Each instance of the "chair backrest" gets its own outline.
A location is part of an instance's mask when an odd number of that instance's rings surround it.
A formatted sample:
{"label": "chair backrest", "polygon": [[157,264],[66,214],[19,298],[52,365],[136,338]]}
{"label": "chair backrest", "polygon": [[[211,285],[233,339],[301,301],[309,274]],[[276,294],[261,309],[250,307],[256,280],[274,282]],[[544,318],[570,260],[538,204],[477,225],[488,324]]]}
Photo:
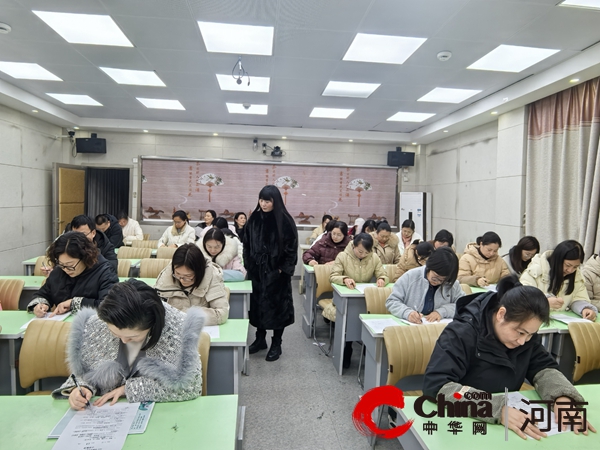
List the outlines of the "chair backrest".
{"label": "chair backrest", "polygon": [[393,281],[395,277],[395,273],[397,265],[393,264],[388,264],[384,266],[386,273],[386,274],[388,278],[389,282],[391,282]]}
{"label": "chair backrest", "polygon": [[6,310],[10,310],[15,311],[19,309],[19,301],[24,285],[24,280],[18,279],[2,279],[0,282],[0,303],[1,309]]}
{"label": "chair backrest", "polygon": [[600,323],[586,322],[574,322],[568,324],[569,333],[573,341],[576,355],[573,377],[573,381],[576,382],[586,373],[600,368]]}
{"label": "chair backrest", "polygon": [[42,268],[44,264],[48,269],[52,267],[49,260],[45,256],[41,256],[37,258],[33,274],[35,276],[44,276],[44,273],[42,273]]}
{"label": "chair backrest", "polygon": [[149,248],[153,249],[157,248],[158,244],[158,240],[133,240],[132,243],[131,247],[134,248]]}
{"label": "chair backrest", "polygon": [[202,367],[202,396],[207,396],[207,382],[208,364],[210,348],[210,344],[211,340],[210,335],[206,332],[201,332],[198,348],[199,353]]}
{"label": "chair backrest", "polygon": [[164,247],[160,247],[157,251],[156,258],[165,259],[172,259],[174,254],[177,249],[175,248]]}
{"label": "chair backrest", "polygon": [[389,362],[387,384],[394,385],[400,380],[408,376],[415,375],[423,375],[431,357],[436,341],[447,324],[437,324],[414,326],[394,326],[385,328],[383,334]]}
{"label": "chair backrest", "polygon": [[330,281],[330,276],[333,268],[333,264],[317,264],[314,268],[316,283],[316,299],[320,298],[322,294],[329,292],[333,292],[333,288]]}
{"label": "chair backrest", "polygon": [[365,296],[366,308],[367,314],[390,314],[385,305],[387,299],[390,295],[392,291],[392,287],[366,287],[364,291]]}
{"label": "chair backrest", "polygon": [[150,236],[149,232],[148,234],[143,234],[143,240],[145,240],[145,241],[149,240]]}
{"label": "chair backrest", "polygon": [[460,286],[463,291],[466,295],[468,295],[472,294],[472,290],[470,286],[467,284],[461,283]]}
{"label": "chair backrest", "polygon": [[140,260],[140,278],[157,278],[161,271],[173,261],[170,259],[147,258]]}
{"label": "chair backrest", "polygon": [[44,378],[55,377],[68,377],[70,373],[66,360],[66,354],[67,344],[71,323],[45,320],[34,320],[28,326],[22,344],[19,357],[19,369],[20,383],[23,388],[28,388],[36,381]]}
{"label": "chair backrest", "polygon": [[121,246],[117,254],[117,259],[137,259],[150,258],[152,253],[152,248],[138,248]]}
{"label": "chair backrest", "polygon": [[128,277],[131,267],[131,260],[127,259],[118,259],[118,277]]}

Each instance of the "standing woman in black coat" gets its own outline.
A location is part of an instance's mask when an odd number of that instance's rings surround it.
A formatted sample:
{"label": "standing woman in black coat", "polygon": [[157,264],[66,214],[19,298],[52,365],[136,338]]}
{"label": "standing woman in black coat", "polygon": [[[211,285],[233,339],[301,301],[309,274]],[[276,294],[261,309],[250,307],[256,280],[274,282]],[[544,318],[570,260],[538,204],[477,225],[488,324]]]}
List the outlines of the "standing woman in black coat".
{"label": "standing woman in black coat", "polygon": [[266,361],[276,361],[282,353],[281,348],[282,335],[285,327],[294,323],[294,313],[291,281],[297,260],[298,244],[297,226],[285,206],[279,189],[273,185],[267,185],[260,190],[258,204],[245,225],[243,257],[248,276],[252,283],[252,293],[250,299],[250,324],[257,328],[256,339],[249,347],[249,353],[254,353],[267,348],[266,331],[273,330],[272,344],[266,357]]}

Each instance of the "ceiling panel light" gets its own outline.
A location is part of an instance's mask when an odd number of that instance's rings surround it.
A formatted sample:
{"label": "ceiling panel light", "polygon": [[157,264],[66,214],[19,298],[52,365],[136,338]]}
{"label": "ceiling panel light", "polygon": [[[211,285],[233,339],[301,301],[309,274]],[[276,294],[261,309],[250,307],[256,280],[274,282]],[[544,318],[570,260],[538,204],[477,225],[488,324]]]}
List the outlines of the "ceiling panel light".
{"label": "ceiling panel light", "polygon": [[319,107],[315,107],[312,111],[310,115],[311,118],[324,118],[345,119],[355,110],[353,109],[326,108]]}
{"label": "ceiling panel light", "polygon": [[322,94],[324,96],[350,97],[367,98],[381,85],[377,83],[362,83],[352,82],[330,81]]}
{"label": "ceiling panel light", "polygon": [[570,80],[569,79],[570,83],[575,83],[580,81],[580,79],[578,78],[574,78]]}
{"label": "ceiling panel light", "polygon": [[600,0],[564,0],[557,6],[574,7],[586,8],[595,9],[600,9]]}
{"label": "ceiling panel light", "polygon": [[256,26],[218,23],[197,21],[206,47],[209,52],[263,55],[272,55],[274,28],[265,26]]}
{"label": "ceiling panel light", "polygon": [[181,103],[177,100],[161,99],[141,98],[137,98],[142,104],[148,108],[153,109],[183,110],[186,110]]}
{"label": "ceiling panel light", "polygon": [[63,81],[63,80],[39,65],[34,63],[6,62],[0,62],[0,71],[1,71],[16,79],[44,80],[55,81]]}
{"label": "ceiling panel light", "polygon": [[386,120],[389,121],[412,122],[421,122],[430,118],[436,114],[427,113],[405,112],[398,112]]}
{"label": "ceiling panel light", "polygon": [[460,103],[465,100],[481,92],[481,90],[460,89],[444,88],[435,88],[427,94],[419,99],[418,101],[428,102],[449,103]]}
{"label": "ceiling panel light", "polygon": [[470,69],[509,72],[520,72],[534,65],[560,51],[561,50],[507,45],[501,45],[490,52],[468,67]]}
{"label": "ceiling panel light", "polygon": [[65,104],[72,105],[100,106],[104,106],[103,105],[87,95],[69,94],[48,93],[46,94]]}
{"label": "ceiling panel light", "polygon": [[268,93],[270,88],[270,77],[258,77],[254,76],[250,79],[250,83],[243,80],[241,84],[237,83],[235,78],[230,74],[217,74],[216,76],[221,90],[232,91],[259,92]]}
{"label": "ceiling panel light", "polygon": [[264,115],[268,114],[268,105],[258,105],[254,104],[250,105],[241,103],[226,103],[227,108],[229,113],[234,114],[249,114]]}
{"label": "ceiling panel light", "polygon": [[81,44],[102,45],[130,47],[134,46],[127,38],[110,16],[104,15],[97,15],[64,13],[41,11],[32,11],[42,20],[69,43]]}
{"label": "ceiling panel light", "polygon": [[158,77],[154,71],[149,71],[133,70],[102,67],[99,68],[103,71],[115,81],[119,84],[130,85],[155,86],[165,86],[164,82]]}
{"label": "ceiling panel light", "polygon": [[401,64],[405,62],[426,40],[426,38],[405,37],[369,34],[358,33],[343,58],[343,60],[350,61],[357,61],[378,63]]}

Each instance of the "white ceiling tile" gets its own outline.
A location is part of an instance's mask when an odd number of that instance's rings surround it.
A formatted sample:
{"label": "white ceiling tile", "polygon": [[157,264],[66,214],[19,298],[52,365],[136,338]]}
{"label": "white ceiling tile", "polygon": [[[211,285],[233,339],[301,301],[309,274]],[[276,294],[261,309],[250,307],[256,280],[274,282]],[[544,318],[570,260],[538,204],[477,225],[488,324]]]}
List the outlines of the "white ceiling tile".
{"label": "white ceiling tile", "polygon": [[196,20],[212,22],[263,26],[274,26],[276,20],[279,0],[244,1],[234,0],[188,0],[191,16]]}
{"label": "white ceiling tile", "polygon": [[153,70],[153,68],[143,56],[137,48],[88,45],[77,45],[76,50],[91,63],[96,66],[123,68],[134,70]]}
{"label": "white ceiling tile", "polygon": [[354,32],[361,22],[365,13],[369,10],[370,3],[363,0],[305,0],[301,1],[293,0],[279,0],[278,26],[280,26],[298,29],[329,30]]}
{"label": "white ceiling tile", "polygon": [[351,32],[342,32],[323,30],[313,30],[295,29],[283,27],[277,29],[276,39],[274,47],[274,54],[278,56],[293,58],[308,58],[314,60],[341,60],[353,40],[355,33]]}
{"label": "white ceiling tile", "polygon": [[115,21],[135,46],[141,49],[147,48],[158,49],[186,50],[195,51],[204,51],[204,46],[198,28],[194,25],[193,21],[181,19],[173,19],[145,17],[124,16],[114,17]]}
{"label": "white ceiling tile", "polygon": [[323,81],[332,79],[335,70],[340,62],[331,60],[316,61],[305,58],[292,58],[275,56],[273,59],[273,72],[272,76],[274,84],[278,78],[292,78],[313,79]]}
{"label": "white ceiling tile", "polygon": [[178,88],[201,89],[211,90],[216,95],[221,95],[216,90],[218,87],[213,75],[209,73],[198,73],[176,72],[160,71],[159,76],[164,81],[168,88],[173,89]]}
{"label": "white ceiling tile", "polygon": [[143,17],[150,18],[176,18],[185,19],[190,17],[191,10],[189,6],[189,2],[184,0],[102,0],[102,3],[105,7],[106,11],[113,16],[139,16],[141,11],[143,11]]}
{"label": "white ceiling tile", "polygon": [[84,1],[76,0],[63,0],[50,2],[46,0],[18,0],[18,3],[26,9],[31,10],[37,10],[69,13],[92,14],[106,14],[106,11],[101,0],[88,0]]}
{"label": "white ceiling tile", "polygon": [[158,49],[140,49],[140,53],[149,68],[151,68],[159,73],[166,71],[194,73],[212,72],[205,52],[182,51]]}

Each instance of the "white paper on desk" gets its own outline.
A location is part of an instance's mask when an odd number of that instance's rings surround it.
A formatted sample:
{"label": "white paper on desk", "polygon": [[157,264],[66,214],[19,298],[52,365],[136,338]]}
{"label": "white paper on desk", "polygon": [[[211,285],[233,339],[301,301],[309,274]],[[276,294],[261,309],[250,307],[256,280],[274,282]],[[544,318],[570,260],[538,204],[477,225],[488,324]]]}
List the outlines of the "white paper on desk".
{"label": "white paper on desk", "polygon": [[[452,322],[453,319],[441,319],[440,321],[436,322],[429,322],[424,316],[422,319],[422,324],[427,325],[431,324],[442,323],[448,324],[448,323]],[[410,322],[409,321],[404,319],[399,319],[403,322],[411,326],[422,325]]]}
{"label": "white paper on desk", "polygon": [[[531,414],[532,407],[536,408],[542,408],[545,410],[543,418],[546,419],[544,423],[538,423],[535,425],[539,428],[545,428],[547,424],[547,405],[543,404],[531,403],[532,401],[518,392],[508,392],[508,406],[521,410],[526,411],[527,414]],[[551,427],[550,431],[544,432],[549,436],[570,432],[570,425],[566,430],[560,431],[558,429],[558,425],[555,421],[555,415],[552,410],[550,421]],[[521,400],[524,399],[529,402],[529,405]]]}
{"label": "white paper on desk", "polygon": [[364,291],[366,287],[376,287],[376,285],[372,283],[357,283],[355,289],[359,291],[364,294]]}
{"label": "white paper on desk", "polygon": [[[132,403],[138,405],[139,405],[136,415],[130,428],[127,434],[140,434],[144,433],[153,410],[155,403],[153,402],[143,402],[139,403]],[[49,439],[58,439],[72,418],[77,412],[70,407],[62,418],[52,430],[47,437]]]}
{"label": "white paper on desk", "polygon": [[101,407],[93,407],[76,413],[61,434],[53,448],[55,450],[121,450],[124,445],[129,430],[138,411],[139,403],[118,403],[112,406],[106,404]]}
{"label": "white paper on desk", "polygon": [[365,322],[372,331],[376,334],[382,334],[385,328],[391,326],[401,326],[398,322],[393,319],[370,319]]}
{"label": "white paper on desk", "polygon": [[220,336],[220,330],[218,325],[213,325],[215,326],[204,326],[201,331],[208,333],[211,339],[218,339]]}
{"label": "white paper on desk", "polygon": [[591,322],[587,319],[586,319],[579,317],[573,317],[561,314],[553,314],[552,316],[551,314],[551,319],[557,320],[567,324],[573,322]]}
{"label": "white paper on desk", "polygon": [[488,291],[495,292],[497,291],[497,285],[495,284],[490,284],[484,287],[482,288]]}
{"label": "white paper on desk", "polygon": [[58,321],[62,321],[64,320],[71,315],[71,314],[70,310],[69,312],[63,314],[57,315],[50,317],[50,313],[46,313],[45,317],[39,318],[35,318],[24,324],[20,329],[25,330],[32,321],[41,319],[43,320]]}

